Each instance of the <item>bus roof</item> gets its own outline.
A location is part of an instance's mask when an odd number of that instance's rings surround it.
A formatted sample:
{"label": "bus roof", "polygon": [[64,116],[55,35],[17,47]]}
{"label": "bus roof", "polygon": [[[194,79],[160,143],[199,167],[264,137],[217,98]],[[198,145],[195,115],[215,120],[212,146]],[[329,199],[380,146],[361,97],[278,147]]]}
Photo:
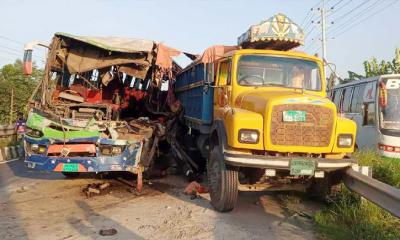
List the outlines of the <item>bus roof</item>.
{"label": "bus roof", "polygon": [[380,75],[367,78],[364,78],[357,80],[352,81],[348,83],[335,85],[333,88],[334,89],[343,88],[351,86],[360,84],[365,83],[371,82],[379,80],[383,78],[400,78],[400,74],[387,74],[385,75]]}

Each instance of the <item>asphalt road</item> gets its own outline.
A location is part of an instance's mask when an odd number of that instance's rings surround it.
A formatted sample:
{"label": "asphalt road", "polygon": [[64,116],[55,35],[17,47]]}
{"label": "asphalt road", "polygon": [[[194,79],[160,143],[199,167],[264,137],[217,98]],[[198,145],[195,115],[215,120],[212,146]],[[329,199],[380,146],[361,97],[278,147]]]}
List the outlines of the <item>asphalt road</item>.
{"label": "asphalt road", "polygon": [[[130,186],[115,179],[101,179],[97,176],[93,175],[84,176],[78,179],[67,179],[57,173],[46,173],[31,171],[24,167],[23,160],[6,163],[0,163],[0,239],[291,239],[315,239],[311,220],[289,212],[283,208],[281,201],[274,195],[262,193],[240,193],[237,207],[230,213],[217,213],[210,207],[208,194],[204,194],[193,200],[182,192],[188,182],[177,176],[172,176],[162,179],[154,179],[145,184],[143,193],[139,195],[132,192]],[[108,182],[112,185],[104,191],[105,193],[88,198],[82,191],[88,184]],[[100,230],[113,229],[117,230],[116,235],[104,237],[99,234]],[[300,203],[301,207],[305,209],[315,209],[315,203]],[[260,196],[263,200],[260,204]]]}

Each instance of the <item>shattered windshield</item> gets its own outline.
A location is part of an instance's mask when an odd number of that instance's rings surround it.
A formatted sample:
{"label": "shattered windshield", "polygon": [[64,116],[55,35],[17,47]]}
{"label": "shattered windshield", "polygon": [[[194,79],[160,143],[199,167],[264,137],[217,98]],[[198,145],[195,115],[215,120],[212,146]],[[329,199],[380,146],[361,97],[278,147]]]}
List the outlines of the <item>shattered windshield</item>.
{"label": "shattered windshield", "polygon": [[381,100],[383,94],[386,94],[386,101],[384,104],[380,104],[381,122],[381,128],[389,130],[400,130],[400,79],[384,79],[383,82],[386,90],[380,91]]}
{"label": "shattered windshield", "polygon": [[321,90],[321,79],[318,65],[316,62],[300,59],[281,57],[277,57],[258,55],[245,55],[240,58],[238,64],[238,83],[243,86],[279,86],[293,88],[300,88],[317,91]]}

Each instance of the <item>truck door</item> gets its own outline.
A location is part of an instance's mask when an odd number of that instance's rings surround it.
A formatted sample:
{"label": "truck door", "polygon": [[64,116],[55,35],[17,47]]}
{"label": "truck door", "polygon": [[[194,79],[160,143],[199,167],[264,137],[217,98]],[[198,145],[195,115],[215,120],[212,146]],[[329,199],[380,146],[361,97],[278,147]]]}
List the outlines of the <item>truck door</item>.
{"label": "truck door", "polygon": [[223,60],[219,62],[218,66],[217,81],[216,80],[217,91],[215,91],[215,98],[214,105],[216,105],[219,107],[224,107],[228,105],[229,104],[231,89],[231,60],[229,59],[223,59]]}
{"label": "truck door", "polygon": [[229,58],[227,59],[222,59],[218,64],[218,68],[216,80],[216,87],[214,93],[214,116],[217,118],[222,118],[223,110],[226,107],[230,104],[231,96],[231,59]]}

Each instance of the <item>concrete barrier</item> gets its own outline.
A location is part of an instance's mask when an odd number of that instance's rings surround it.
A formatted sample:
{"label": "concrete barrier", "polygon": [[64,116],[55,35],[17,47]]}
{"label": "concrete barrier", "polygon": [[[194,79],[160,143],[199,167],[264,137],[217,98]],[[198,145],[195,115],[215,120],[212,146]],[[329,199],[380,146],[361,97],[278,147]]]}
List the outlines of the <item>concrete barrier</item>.
{"label": "concrete barrier", "polygon": [[7,160],[5,159],[3,151],[0,149],[0,162]]}
{"label": "concrete barrier", "polygon": [[25,155],[24,150],[24,146],[20,145],[18,146],[17,147],[18,156],[20,157],[24,157]]}
{"label": "concrete barrier", "polygon": [[12,159],[11,150],[11,148],[9,147],[4,147],[5,156],[6,160]]}
{"label": "concrete barrier", "polygon": [[0,162],[4,162],[13,159],[24,158],[24,150],[23,146],[9,146],[11,147],[6,147],[0,148]]}
{"label": "concrete barrier", "polygon": [[12,146],[10,147],[11,157],[12,159],[19,158],[17,150],[17,146]]}

